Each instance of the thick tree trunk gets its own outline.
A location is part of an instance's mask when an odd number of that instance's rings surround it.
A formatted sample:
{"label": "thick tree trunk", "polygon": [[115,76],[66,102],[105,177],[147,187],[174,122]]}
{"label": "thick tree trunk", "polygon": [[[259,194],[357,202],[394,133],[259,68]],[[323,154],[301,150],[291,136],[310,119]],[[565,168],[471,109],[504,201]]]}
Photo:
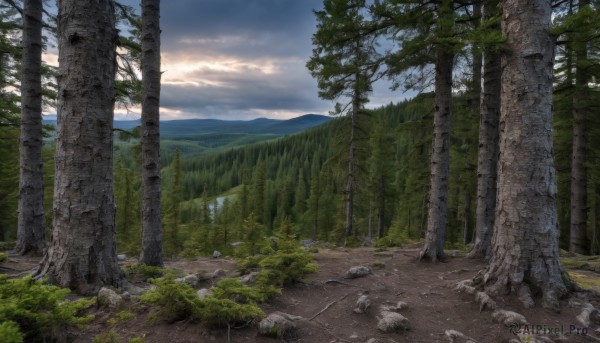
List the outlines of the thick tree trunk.
{"label": "thick tree trunk", "polygon": [[[589,248],[587,234],[587,215],[588,211],[587,196],[587,169],[585,164],[587,159],[588,142],[587,135],[587,107],[585,103],[589,96],[588,91],[588,72],[584,67],[587,56],[587,43],[580,34],[574,34],[575,40],[573,44],[576,62],[575,83],[575,89],[573,97],[573,131],[572,154],[571,179],[571,197],[570,201],[571,205],[570,222],[570,251],[581,254],[589,254]],[[589,0],[579,0],[579,9],[581,12],[582,7],[589,5]]]}
{"label": "thick tree trunk", "polygon": [[163,266],[162,228],[161,209],[160,143],[159,118],[160,80],[161,76],[160,67],[160,0],[142,0],[142,100],[142,186],[143,190],[142,209],[142,248],[140,262],[147,265],[158,266]]}
{"label": "thick tree trunk", "polygon": [[21,88],[21,104],[20,165],[19,200],[17,240],[15,251],[19,254],[32,253],[42,255],[44,247],[44,196],[42,150],[42,95],[41,76],[42,32],[42,0],[25,0],[23,8],[23,38]]}
{"label": "thick tree trunk", "polygon": [[439,46],[437,53],[435,87],[435,111],[433,133],[433,139],[431,160],[430,181],[429,206],[427,224],[427,231],[425,239],[425,244],[419,255],[419,260],[427,260],[435,262],[444,258],[443,246],[447,219],[448,181],[449,176],[450,154],[450,131],[452,104],[452,82],[453,60],[454,56],[450,48],[443,46]]}
{"label": "thick tree trunk", "polygon": [[[479,142],[478,159],[478,173],[476,219],[475,229],[476,233],[475,245],[469,257],[484,257],[489,260],[491,250],[491,239],[493,234],[496,200],[496,191],[499,133],[501,79],[501,61],[498,53],[488,51],[483,53],[483,83],[480,107]],[[496,10],[497,1],[489,0],[484,3],[483,14],[485,20],[493,16]],[[499,26],[494,26],[489,29],[500,30]]]}
{"label": "thick tree trunk", "polygon": [[53,229],[52,241],[37,273],[38,277],[47,275],[52,283],[73,289],[82,294],[91,294],[104,285],[121,286],[123,275],[117,263],[115,240],[115,207],[113,189],[113,116],[115,73],[115,48],[118,37],[115,27],[114,2],[110,0],[84,1],[73,0],[60,0],[58,5],[59,61],[59,91],[58,122],[55,159],[56,165],[53,212]]}
{"label": "thick tree trunk", "polygon": [[498,167],[498,192],[491,260],[483,275],[483,284],[490,293],[500,295],[516,293],[526,307],[534,306],[532,295],[543,295],[543,306],[557,310],[559,306],[558,298],[567,294],[569,281],[564,272],[559,259],[556,195],[557,190],[552,148],[553,144],[552,109],[552,83],[554,42],[549,33],[552,10],[550,0],[503,0],[502,31],[510,52],[503,56],[500,132],[500,157]]}

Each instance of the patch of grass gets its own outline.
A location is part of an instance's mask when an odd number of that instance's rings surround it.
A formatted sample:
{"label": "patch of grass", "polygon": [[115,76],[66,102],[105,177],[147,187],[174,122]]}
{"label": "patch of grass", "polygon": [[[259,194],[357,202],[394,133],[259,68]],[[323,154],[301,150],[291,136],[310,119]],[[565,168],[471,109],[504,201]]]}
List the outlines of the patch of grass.
{"label": "patch of grass", "polygon": [[93,338],[92,343],[119,343],[119,340],[117,335],[114,329],[110,329],[110,330],[106,332],[96,336]]}
{"label": "patch of grass", "polygon": [[168,271],[163,268],[155,266],[150,266],[140,263],[135,264],[131,264],[123,266],[124,271],[126,272],[129,279],[134,280],[148,281],[148,280],[162,277],[166,275]]}
{"label": "patch of grass", "polygon": [[0,253],[0,263],[1,263],[7,260],[7,255],[4,253]]}
{"label": "patch of grass", "polygon": [[595,272],[600,273],[600,256],[592,256],[574,255],[567,257],[561,257],[561,262],[564,267],[571,269],[575,269],[586,270]]}
{"label": "patch of grass", "polygon": [[600,277],[595,277],[582,274],[571,271],[567,273],[569,274],[569,275],[577,285],[583,288],[588,289],[592,289],[596,291],[600,291]]}
{"label": "patch of grass", "polygon": [[127,311],[119,311],[114,317],[109,319],[107,322],[111,325],[116,325],[122,323],[123,323],[134,318],[136,316],[132,313]]}

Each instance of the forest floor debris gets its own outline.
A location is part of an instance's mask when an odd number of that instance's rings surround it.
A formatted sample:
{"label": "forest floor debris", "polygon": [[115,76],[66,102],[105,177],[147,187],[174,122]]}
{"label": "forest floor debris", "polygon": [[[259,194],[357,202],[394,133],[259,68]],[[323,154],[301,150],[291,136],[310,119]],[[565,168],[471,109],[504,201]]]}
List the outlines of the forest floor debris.
{"label": "forest floor debris", "polygon": [[[304,318],[295,322],[296,328],[293,333],[284,337],[286,342],[328,343],[332,341],[361,343],[369,340],[383,342],[413,342],[424,343],[449,342],[447,330],[453,330],[476,342],[508,342],[512,339],[520,340],[515,330],[527,330],[532,337],[541,340],[542,336],[560,343],[565,336],[568,342],[590,342],[600,335],[577,320],[585,303],[600,309],[600,298],[595,297],[593,292],[584,299],[563,300],[560,314],[544,309],[537,302],[534,308],[524,308],[518,297],[494,298],[499,309],[518,312],[527,318],[527,323],[509,327],[495,321],[490,310],[480,311],[480,306],[470,292],[456,292],[458,282],[474,277],[485,265],[484,261],[462,257],[449,258],[447,263],[416,263],[417,249],[389,248],[384,255],[374,256],[374,248],[338,249],[321,248],[314,255],[320,271],[308,275],[304,281],[284,287],[283,294],[260,305],[265,313],[281,312]],[[112,329],[123,343],[137,337],[147,343],[170,342],[228,342],[228,329],[208,328],[200,322],[186,320],[169,324],[160,320],[151,321],[149,306],[131,301],[123,301],[120,311],[128,311],[136,315],[119,321],[111,320],[119,316],[117,309],[95,308],[96,318],[86,331],[74,332],[76,342],[91,342],[93,338]],[[228,277],[238,277],[234,260],[224,257],[215,259],[211,256],[192,260],[179,259],[165,262],[167,269],[179,271],[180,278],[187,275],[209,275],[198,279],[197,289],[209,289],[216,281],[210,277],[212,272],[219,269]],[[380,311],[367,311],[362,314],[354,314],[357,298],[367,293],[371,308],[380,309],[404,302],[411,305],[408,309],[403,305],[397,310],[410,321],[410,330],[386,333],[378,330]],[[230,328],[231,342],[257,343],[280,342],[282,338],[270,338],[258,334],[258,323],[251,323],[241,328]],[[18,274],[36,267],[35,258],[11,256],[3,265],[8,274]],[[594,272],[584,263],[579,263],[577,257],[570,258],[567,268],[570,274],[584,274],[589,284],[600,283],[600,275]],[[354,279],[344,279],[340,276],[351,267],[360,265],[367,266],[377,260],[385,263],[382,268],[372,269],[368,275]],[[135,287],[147,288],[148,284],[135,280]],[[538,328],[544,329],[545,334],[535,335]],[[135,259],[128,258],[126,264],[136,263]],[[562,334],[552,336],[548,332]],[[582,335],[585,328],[587,336]]]}

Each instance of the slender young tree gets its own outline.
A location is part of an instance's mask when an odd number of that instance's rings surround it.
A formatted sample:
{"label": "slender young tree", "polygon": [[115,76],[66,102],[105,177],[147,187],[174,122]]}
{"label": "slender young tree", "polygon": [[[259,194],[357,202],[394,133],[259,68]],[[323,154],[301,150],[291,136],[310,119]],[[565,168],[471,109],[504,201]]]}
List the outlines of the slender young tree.
{"label": "slender young tree", "polygon": [[143,190],[142,207],[142,248],[140,262],[147,265],[158,266],[163,266],[161,202],[160,133],[160,115],[159,111],[160,103],[160,82],[161,76],[160,67],[161,63],[160,56],[160,0],[142,0],[142,42],[142,117],[141,121],[142,131],[142,186]]}
{"label": "slender young tree", "polygon": [[491,259],[480,280],[490,293],[500,295],[516,293],[526,307],[534,306],[532,291],[542,295],[544,307],[559,309],[558,299],[568,293],[571,283],[561,265],[559,257],[556,200],[556,173],[553,160],[552,103],[552,70],[554,54],[554,41],[549,32],[552,12],[550,0],[502,0],[502,31],[509,52],[503,55],[501,106],[500,124],[503,129],[500,134],[500,154],[498,168],[498,198]]}
{"label": "slender young tree", "polygon": [[[486,46],[483,50],[483,61],[482,84],[480,103],[479,141],[477,179],[477,204],[475,229],[476,233],[475,244],[470,257],[484,257],[489,259],[491,251],[491,242],[495,216],[498,151],[501,81],[501,63],[499,51],[491,46]],[[489,23],[488,30],[495,32],[500,32],[500,22],[494,19],[498,4],[498,0],[486,0],[483,5],[483,20]]]}
{"label": "slender young tree", "polygon": [[44,207],[44,192],[42,152],[42,92],[41,71],[42,63],[41,59],[42,51],[42,0],[25,0],[23,4],[23,38],[21,84],[20,169],[18,222],[17,239],[15,250],[18,254],[32,253],[38,255],[43,254],[45,230]]}
{"label": "slender young tree", "polygon": [[355,235],[354,224],[354,216],[355,200],[359,180],[358,176],[361,162],[360,143],[368,138],[364,133],[362,119],[366,117],[367,113],[364,109],[364,105],[368,100],[367,95],[372,89],[372,81],[378,77],[378,71],[381,59],[376,50],[375,38],[367,34],[367,21],[365,17],[366,9],[364,0],[343,1],[339,0],[324,0],[324,10],[315,12],[318,21],[317,31],[313,36],[313,54],[307,65],[313,77],[317,79],[319,88],[319,97],[328,100],[335,100],[343,97],[348,100],[345,106],[336,103],[336,114],[348,114],[348,129],[343,133],[345,146],[345,158],[339,158],[345,162],[345,187],[344,191],[345,209],[345,236]]}
{"label": "slender young tree", "polygon": [[114,2],[110,0],[87,1],[61,0],[58,5],[59,65],[59,96],[55,162],[55,176],[52,241],[36,274],[37,277],[48,276],[51,282],[61,286],[69,287],[83,294],[95,293],[103,284],[118,287],[122,284],[123,274],[118,265],[115,242],[115,207],[113,189],[113,109],[115,94],[115,59],[117,35],[115,24]]}

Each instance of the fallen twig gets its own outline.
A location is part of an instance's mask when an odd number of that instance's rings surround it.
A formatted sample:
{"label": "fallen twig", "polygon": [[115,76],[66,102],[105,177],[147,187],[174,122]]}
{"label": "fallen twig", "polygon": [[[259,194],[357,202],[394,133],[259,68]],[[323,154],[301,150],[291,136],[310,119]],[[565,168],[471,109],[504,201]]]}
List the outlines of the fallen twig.
{"label": "fallen twig", "polygon": [[343,300],[351,294],[354,292],[349,292],[351,293],[348,293],[339,299],[328,304],[320,311],[310,318],[307,320],[311,321],[318,316],[324,312],[333,305]]}

